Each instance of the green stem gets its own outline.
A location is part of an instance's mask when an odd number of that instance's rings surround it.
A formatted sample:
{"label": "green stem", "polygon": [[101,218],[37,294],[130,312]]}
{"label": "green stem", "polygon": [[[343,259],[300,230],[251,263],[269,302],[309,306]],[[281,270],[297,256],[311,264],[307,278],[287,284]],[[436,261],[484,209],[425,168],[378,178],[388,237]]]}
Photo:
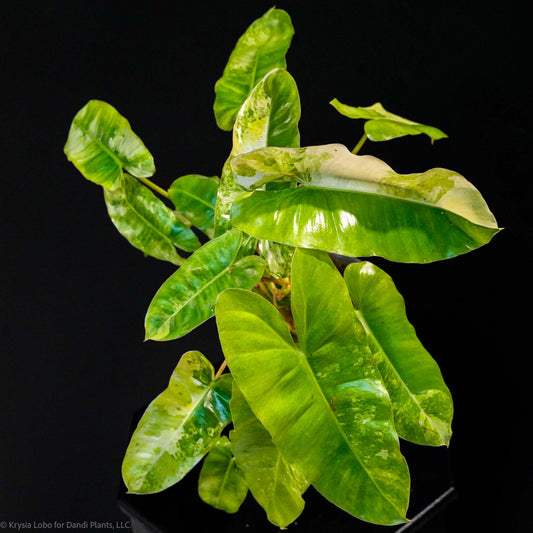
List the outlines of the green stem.
{"label": "green stem", "polygon": [[[157,185],[147,178],[137,177],[138,180],[168,200],[170,200],[170,197],[167,191]],[[178,211],[174,209],[174,212],[177,217],[185,226],[190,227],[192,226],[192,223],[183,215]]]}
{"label": "green stem", "polygon": [[363,135],[357,144],[352,151],[353,154],[357,154],[367,139],[368,138],[366,134],[363,134]]}
{"label": "green stem", "polygon": [[155,191],[159,194],[167,199],[170,199],[168,192],[151,181],[149,179],[141,177],[137,177],[137,179],[147,186]]}

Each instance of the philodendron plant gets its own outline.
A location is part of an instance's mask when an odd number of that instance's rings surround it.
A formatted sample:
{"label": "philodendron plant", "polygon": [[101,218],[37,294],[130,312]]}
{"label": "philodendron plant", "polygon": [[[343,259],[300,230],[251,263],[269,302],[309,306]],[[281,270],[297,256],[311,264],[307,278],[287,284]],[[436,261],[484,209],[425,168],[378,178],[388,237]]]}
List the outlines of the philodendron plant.
{"label": "philodendron plant", "polygon": [[[103,101],[90,100],[74,117],[65,148],[66,156],[86,178],[103,187],[108,214],[119,232],[144,254],[173,263],[178,269],[164,282],[149,305],[145,320],[146,338],[161,341],[180,338],[215,315],[225,361],[216,373],[209,359],[195,350],[182,355],[166,389],[149,405],[134,432],[123,461],[122,476],[130,494],[153,494],[174,485],[205,457],[200,473],[198,489],[201,500],[228,513],[236,512],[249,491],[274,525],[285,527],[301,515],[306,489],[311,485],[327,499],[357,518],[382,525],[405,522],[410,490],[409,470],[399,447],[399,437],[421,445],[440,446],[450,443],[453,401],[437,364],[421,344],[406,316],[405,305],[391,278],[372,262],[355,258],[378,256],[397,262],[424,263],[451,258],[487,244],[500,229],[478,190],[458,173],[442,168],[402,175],[374,156],[356,155],[366,139],[379,142],[407,135],[425,134],[433,141],[446,136],[441,130],[394,115],[379,104],[358,108],[332,100],[331,105],[346,117],[364,120],[364,135],[353,151],[340,144],[299,147],[300,102],[296,83],[286,69],[285,57],[294,32],[288,13],[274,7],[253,23],[239,39],[215,88],[214,112],[219,128],[233,132],[233,146],[218,178],[191,174],[177,178],[167,191],[149,179],[155,172],[152,155],[119,112]],[[338,256],[354,257],[344,269]]]}

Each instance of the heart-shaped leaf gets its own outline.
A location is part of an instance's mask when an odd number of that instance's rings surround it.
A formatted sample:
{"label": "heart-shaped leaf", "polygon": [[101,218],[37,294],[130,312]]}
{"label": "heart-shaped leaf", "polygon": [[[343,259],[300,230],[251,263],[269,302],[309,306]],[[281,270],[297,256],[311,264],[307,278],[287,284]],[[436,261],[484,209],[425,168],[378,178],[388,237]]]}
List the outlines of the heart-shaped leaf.
{"label": "heart-shaped leaf", "polygon": [[212,365],[200,352],[192,351],[184,354],[181,358],[171,377],[168,388],[150,403],[133,434],[124,458],[122,468],[123,478],[129,492],[142,494],[159,492],[178,482],[195,466],[217,441],[222,430],[231,420],[229,405],[231,394],[232,379],[230,374],[224,374],[214,381],[214,371]]}
{"label": "heart-shaped leaf", "polygon": [[231,154],[224,166],[221,177],[221,182],[218,193],[215,218],[216,234],[220,235],[230,227],[230,213],[231,207],[236,198],[246,192],[241,184],[236,183],[230,163],[233,157],[267,146],[299,146],[299,134],[298,125],[300,117],[300,102],[299,95],[295,81],[285,69],[274,69],[266,74],[257,84],[240,109],[233,130],[233,145]]}
{"label": "heart-shaped leaf", "polygon": [[372,338],[379,369],[392,400],[396,430],[401,437],[419,444],[436,446],[449,444],[453,411],[453,404],[450,392],[443,379],[438,365],[422,345],[406,315],[404,299],[397,290],[391,278],[381,269],[369,262],[361,262],[348,265],[344,274],[347,285],[359,318]]}
{"label": "heart-shaped leaf", "polygon": [[246,497],[248,490],[244,476],[236,464],[233,456],[231,443],[226,436],[221,436],[205,458],[199,477],[198,490],[200,498],[206,503],[215,508],[231,514],[237,512]]}
{"label": "heart-shaped leaf", "polygon": [[345,146],[335,144],[302,148],[266,148],[236,157],[231,162],[237,181],[252,187],[276,179],[297,181],[303,186],[275,191],[256,191],[237,200],[232,207],[232,223],[256,238],[272,240],[300,247],[314,248],[349,256],[381,256],[394,261],[423,263],[453,257],[484,245],[499,231],[496,221],[478,190],[462,176],[450,170],[436,168],[421,174],[397,174],[385,163],[374,157],[353,155]]}
{"label": "heart-shaped leaf", "polygon": [[437,128],[414,122],[394,114],[384,109],[381,103],[378,102],[368,107],[355,107],[343,104],[335,98],[330,103],[338,112],[347,117],[354,119],[366,119],[364,126],[365,133],[370,140],[375,141],[384,141],[408,135],[426,134],[432,141],[447,137],[446,134]]}
{"label": "heart-shaped leaf", "polygon": [[221,78],[216,82],[215,89],[216,95],[214,105],[215,118],[219,127],[224,130],[231,131],[239,110],[259,80],[268,72],[275,68],[286,68],[285,56],[291,42],[294,31],[289,15],[284,10],[272,8],[261,17],[252,23],[238,41],[230,56]]}
{"label": "heart-shaped leaf", "polygon": [[192,230],[184,225],[174,212],[170,209],[146,187],[130,176],[123,174],[120,187],[114,190],[104,189],[104,194],[108,213],[113,223],[120,233],[134,246],[146,254],[162,260],[169,261],[177,265],[183,264],[184,260],[176,251],[176,247],[186,251],[193,251],[200,247],[200,242]]}
{"label": "heart-shaped leaf", "polygon": [[131,129],[129,122],[110,105],[102,101],[90,100],[74,117],[64,149],[68,159],[75,165],[85,178],[109,189],[113,190],[120,186],[122,169],[137,177],[150,177],[156,172],[152,156],[148,151],[142,141]]}
{"label": "heart-shaped leaf", "polygon": [[294,521],[302,512],[305,504],[301,494],[307,489],[309,482],[286,461],[272,441],[271,436],[254,414],[248,405],[243,395],[234,382],[230,407],[235,430],[230,431],[230,437],[236,462],[246,479],[247,484],[253,496],[266,512],[269,521],[280,528],[284,528]]}
{"label": "heart-shaped leaf", "polygon": [[220,292],[227,288],[234,287],[250,289],[261,279],[264,268],[264,262],[260,257],[251,255],[243,256],[246,252],[245,238],[240,230],[233,229],[205,244],[185,261],[181,268],[168,278],[156,293],[149,307],[145,320],[146,338],[161,341],[181,337],[214,315],[216,298]]}
{"label": "heart-shaped leaf", "polygon": [[400,452],[389,397],[366,342],[366,333],[357,321],[346,285],[326,253],[296,250],[292,267],[292,307],[299,343],[294,343],[286,323],[276,309],[262,297],[249,291],[230,289],[222,293],[218,299],[216,313],[222,347],[234,378],[252,410],[270,434],[274,443],[287,461],[312,483],[321,494],[346,511],[367,521],[384,524],[396,524],[404,521],[409,495],[409,475],[406,463]]}
{"label": "heart-shaped leaf", "polygon": [[196,227],[202,231],[211,239],[214,235],[214,214],[219,180],[215,177],[208,177],[193,174],[179,177],[173,182],[168,191],[169,196],[177,210],[182,214]]}

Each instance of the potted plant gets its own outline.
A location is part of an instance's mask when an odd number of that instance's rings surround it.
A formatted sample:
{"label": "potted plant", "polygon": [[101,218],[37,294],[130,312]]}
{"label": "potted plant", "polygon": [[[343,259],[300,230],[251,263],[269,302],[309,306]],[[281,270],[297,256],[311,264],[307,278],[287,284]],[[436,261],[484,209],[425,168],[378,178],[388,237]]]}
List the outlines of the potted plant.
{"label": "potted plant", "polygon": [[302,514],[306,489],[310,486],[352,516],[376,524],[391,525],[405,523],[410,493],[410,473],[399,446],[399,438],[424,446],[446,446],[450,442],[453,402],[438,366],[417,337],[406,316],[404,301],[389,275],[366,258],[377,256],[396,262],[426,263],[455,257],[487,244],[500,228],[478,190],[458,173],[440,168],[412,174],[399,174],[378,158],[358,154],[365,141],[380,142],[407,135],[426,135],[433,141],[447,136],[441,130],[394,115],[379,103],[359,108],[332,99],[331,106],[348,118],[364,120],[364,135],[352,150],[340,144],[301,147],[299,134],[300,104],[297,84],[286,69],[285,56],[294,33],[289,14],[274,7],[253,23],[239,39],[216,86],[214,109],[217,126],[232,133],[232,148],[219,177],[182,175],[166,191],[149,179],[155,174],[154,158],[121,114],[106,102],[91,100],[74,117],[65,147],[67,157],[87,179],[103,187],[108,214],[120,233],[145,254],[177,265],[177,270],[163,283],[150,304],[145,319],[146,339],[161,341],[178,339],[215,315],[225,361],[216,371],[207,357],[194,350],[182,355],[166,389],[147,407],[132,436],[121,469],[129,493],[146,494],[160,492],[182,480],[203,459],[197,487],[201,500],[228,513],[236,513],[249,491],[275,526],[286,527]]}

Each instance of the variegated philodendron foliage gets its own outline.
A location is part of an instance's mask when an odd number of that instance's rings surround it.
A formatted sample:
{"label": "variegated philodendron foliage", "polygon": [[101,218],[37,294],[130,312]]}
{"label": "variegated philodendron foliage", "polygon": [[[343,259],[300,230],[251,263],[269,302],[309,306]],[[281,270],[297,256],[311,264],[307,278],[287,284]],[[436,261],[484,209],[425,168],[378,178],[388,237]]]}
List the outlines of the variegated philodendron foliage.
{"label": "variegated philodendron foliage", "polygon": [[[91,100],[75,115],[65,147],[66,156],[88,180],[102,186],[109,216],[120,234],[145,255],[172,263],[175,270],[155,294],[145,317],[146,338],[159,341],[178,339],[215,316],[225,360],[217,372],[206,356],[191,350],[181,357],[166,389],[150,403],[132,436],[123,463],[123,479],[130,493],[156,493],[178,482],[203,459],[197,491],[204,502],[229,513],[236,512],[249,493],[263,508],[269,521],[282,528],[294,521],[304,509],[305,490],[311,485],[326,498],[355,517],[378,524],[398,524],[406,521],[410,489],[409,470],[400,450],[399,437],[421,445],[444,446],[450,443],[453,402],[438,365],[421,343],[407,317],[404,300],[389,275],[368,260],[374,255],[398,262],[424,263],[456,257],[488,243],[500,229],[479,191],[460,174],[441,168],[401,175],[382,160],[357,153],[366,139],[377,142],[408,135],[426,134],[432,141],[446,137],[442,130],[394,115],[379,103],[357,108],[332,100],[333,107],[346,117],[365,120],[363,137],[352,152],[341,144],[300,147],[300,99],[295,80],[287,71],[286,55],[294,32],[288,13],[274,7],[253,23],[239,39],[215,88],[214,114],[219,127],[232,133],[232,147],[218,177],[189,174],[176,178],[167,190],[150,179],[155,173],[153,156],[117,110],[103,101]],[[329,254],[367,258],[350,264],[341,273]]]}

